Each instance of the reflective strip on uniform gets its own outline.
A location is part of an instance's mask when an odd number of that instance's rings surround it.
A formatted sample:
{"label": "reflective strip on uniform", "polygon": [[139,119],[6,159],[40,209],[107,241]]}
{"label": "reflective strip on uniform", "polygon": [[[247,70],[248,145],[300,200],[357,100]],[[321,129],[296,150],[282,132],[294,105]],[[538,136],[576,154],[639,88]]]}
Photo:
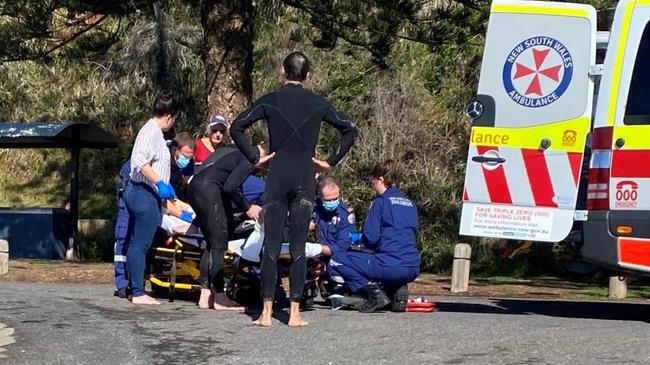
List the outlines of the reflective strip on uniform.
{"label": "reflective strip on uniform", "polygon": [[127,257],[124,255],[114,255],[114,262],[127,262]]}

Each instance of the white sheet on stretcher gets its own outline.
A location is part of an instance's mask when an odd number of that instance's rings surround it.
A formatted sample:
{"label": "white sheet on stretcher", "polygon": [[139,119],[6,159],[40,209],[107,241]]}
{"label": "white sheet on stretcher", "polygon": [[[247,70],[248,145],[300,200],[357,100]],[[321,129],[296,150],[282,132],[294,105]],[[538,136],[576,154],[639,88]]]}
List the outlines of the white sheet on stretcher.
{"label": "white sheet on stretcher", "polygon": [[[248,238],[229,241],[229,249],[241,257],[248,261],[255,262],[259,262],[264,239],[264,232],[262,227],[253,220],[248,220],[243,224],[255,226],[253,231]],[[190,224],[174,216],[167,214],[163,214],[161,226],[164,230],[171,234],[184,233],[189,229]],[[322,247],[320,244],[307,242],[305,250],[306,257],[310,258],[318,256],[322,253]],[[289,243],[283,243],[282,247],[281,254],[289,254]],[[196,239],[184,239],[184,241],[190,241],[189,244],[200,245]]]}

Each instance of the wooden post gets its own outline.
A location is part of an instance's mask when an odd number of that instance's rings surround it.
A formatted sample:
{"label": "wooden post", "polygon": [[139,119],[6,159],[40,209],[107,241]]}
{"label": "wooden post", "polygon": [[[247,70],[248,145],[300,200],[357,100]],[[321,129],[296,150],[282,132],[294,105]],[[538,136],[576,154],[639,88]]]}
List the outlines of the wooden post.
{"label": "wooden post", "polygon": [[611,299],[625,299],[627,295],[627,289],[629,278],[621,276],[611,276],[609,279],[609,292],[608,297]]}
{"label": "wooden post", "polygon": [[455,246],[454,253],[451,284],[451,292],[456,293],[467,292],[469,283],[470,264],[471,252],[471,245],[464,243],[460,243]]}
{"label": "wooden post", "polygon": [[0,275],[3,275],[8,273],[9,267],[9,244],[7,240],[4,240],[0,239]]}

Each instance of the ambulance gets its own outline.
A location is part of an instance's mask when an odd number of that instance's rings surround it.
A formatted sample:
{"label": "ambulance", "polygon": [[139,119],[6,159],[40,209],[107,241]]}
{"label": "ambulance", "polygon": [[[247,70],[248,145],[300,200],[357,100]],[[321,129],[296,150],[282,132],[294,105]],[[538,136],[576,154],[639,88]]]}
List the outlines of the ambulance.
{"label": "ambulance", "polygon": [[582,256],[584,260],[618,272],[650,273],[650,0],[622,0],[617,4],[609,32],[597,32],[597,10],[590,5],[556,2],[510,0],[494,0],[491,9],[476,99],[466,108],[472,124],[466,171],[460,229],[460,235],[544,242],[561,242],[579,226]]}

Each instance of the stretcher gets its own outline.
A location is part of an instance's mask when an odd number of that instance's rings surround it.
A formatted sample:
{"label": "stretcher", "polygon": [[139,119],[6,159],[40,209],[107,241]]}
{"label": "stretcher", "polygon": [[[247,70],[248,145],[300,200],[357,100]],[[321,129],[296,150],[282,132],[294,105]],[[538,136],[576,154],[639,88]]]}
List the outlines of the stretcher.
{"label": "stretcher", "polygon": [[[167,296],[173,302],[177,291],[189,293],[201,291],[199,264],[202,252],[205,248],[205,240],[197,228],[170,215],[164,215],[160,226],[166,234],[164,239],[153,244],[150,251],[149,280],[156,295]],[[224,257],[224,277],[226,294],[232,299],[243,304],[253,304],[260,300],[260,269],[263,234],[262,228],[253,221],[243,221],[229,235],[229,245]],[[308,267],[302,306],[309,307],[313,304],[313,300],[317,295],[316,272],[317,260],[308,260]],[[288,243],[283,243],[279,261],[279,279],[288,275],[291,260]],[[306,257],[316,258],[322,251],[320,244],[306,243]]]}

